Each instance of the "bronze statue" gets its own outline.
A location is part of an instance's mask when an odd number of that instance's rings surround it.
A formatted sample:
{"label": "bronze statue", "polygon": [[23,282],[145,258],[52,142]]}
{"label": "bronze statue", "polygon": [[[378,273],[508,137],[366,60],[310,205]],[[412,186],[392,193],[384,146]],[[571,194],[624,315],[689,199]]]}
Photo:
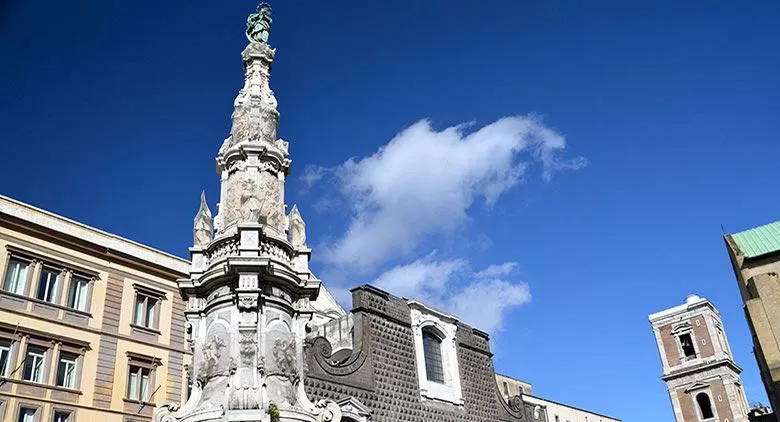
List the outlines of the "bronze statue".
{"label": "bronze statue", "polygon": [[264,2],[258,6],[256,11],[248,16],[246,34],[250,42],[267,43],[270,35],[272,19],[271,16],[271,8],[269,4]]}

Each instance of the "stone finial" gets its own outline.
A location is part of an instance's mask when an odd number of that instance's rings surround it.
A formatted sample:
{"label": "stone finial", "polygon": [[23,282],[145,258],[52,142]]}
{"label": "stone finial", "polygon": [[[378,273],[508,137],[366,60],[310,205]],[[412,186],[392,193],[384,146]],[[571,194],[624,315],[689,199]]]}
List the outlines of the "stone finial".
{"label": "stone finial", "polygon": [[263,1],[257,8],[255,12],[249,15],[247,19],[247,24],[246,35],[250,42],[267,43],[270,35],[272,19],[271,16],[271,8],[269,4]]}
{"label": "stone finial", "polygon": [[291,244],[296,248],[306,248],[306,242],[305,223],[296,205],[294,205],[288,216],[289,224],[289,235]]}
{"label": "stone finial", "polygon": [[201,195],[201,200],[199,209],[195,217],[193,234],[194,238],[194,246],[199,247],[203,247],[207,245],[211,242],[213,229],[213,222],[212,215],[208,206],[205,195],[205,191],[203,191]]}

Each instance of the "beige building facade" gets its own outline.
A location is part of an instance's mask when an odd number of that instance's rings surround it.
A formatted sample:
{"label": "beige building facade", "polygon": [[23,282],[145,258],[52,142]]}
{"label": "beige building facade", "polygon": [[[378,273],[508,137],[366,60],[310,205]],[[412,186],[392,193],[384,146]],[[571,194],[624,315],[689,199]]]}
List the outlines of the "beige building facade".
{"label": "beige building facade", "polygon": [[528,382],[513,378],[497,373],[496,378],[502,396],[507,399],[517,395],[532,395],[532,385]]}
{"label": "beige building facade", "polygon": [[184,305],[176,285],[176,279],[186,276],[189,269],[188,261],[67,219],[0,195],[0,340],[0,420],[6,422],[26,422],[149,421],[157,403],[184,402],[187,392],[187,365],[192,359],[185,335]]}
{"label": "beige building facade", "polygon": [[532,384],[515,378],[500,374],[496,374],[496,379],[499,390],[505,400],[509,401],[515,396],[519,396],[525,404],[530,406],[533,410],[533,414],[546,415],[545,420],[549,422],[620,422],[620,419],[608,416],[551,400],[536,396],[533,393]]}
{"label": "beige building facade", "polygon": [[649,318],[659,352],[663,371],[661,379],[666,383],[676,422],[691,422],[708,421],[737,422],[748,421],[748,405],[740,377],[741,369],[734,361],[719,312],[707,299],[690,294],[683,303],[650,315]]}
{"label": "beige building facade", "polygon": [[723,236],[744,305],[743,309],[751,332],[754,348],[754,352],[768,398],[776,416],[780,407],[780,331],[780,275],[780,222],[776,222],[737,233]]}

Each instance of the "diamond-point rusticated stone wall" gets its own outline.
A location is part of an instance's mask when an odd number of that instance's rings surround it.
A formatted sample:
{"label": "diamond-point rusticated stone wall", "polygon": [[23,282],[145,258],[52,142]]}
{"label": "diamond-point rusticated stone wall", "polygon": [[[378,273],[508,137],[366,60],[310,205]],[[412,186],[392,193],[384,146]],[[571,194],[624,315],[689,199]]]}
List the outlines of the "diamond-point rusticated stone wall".
{"label": "diamond-point rusticated stone wall", "polygon": [[305,350],[307,369],[305,380],[306,391],[310,398],[340,400],[350,396],[356,398],[371,411],[370,421],[379,422],[521,421],[547,421],[545,411],[533,412],[533,406],[523,403],[519,396],[506,403],[498,393],[488,335],[459,322],[457,329],[457,353],[463,399],[463,406],[421,398],[410,311],[407,301],[368,285],[353,288],[354,347],[350,356],[336,362],[328,358],[331,350],[328,341],[321,337],[308,340]]}

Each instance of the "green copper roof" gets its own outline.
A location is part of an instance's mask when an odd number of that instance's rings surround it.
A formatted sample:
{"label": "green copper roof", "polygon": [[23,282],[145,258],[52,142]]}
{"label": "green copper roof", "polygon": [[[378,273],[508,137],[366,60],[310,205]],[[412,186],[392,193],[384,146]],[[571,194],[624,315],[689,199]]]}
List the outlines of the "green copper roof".
{"label": "green copper roof", "polygon": [[738,233],[731,235],[733,239],[745,257],[751,258],[780,250],[780,221],[765,225]]}

